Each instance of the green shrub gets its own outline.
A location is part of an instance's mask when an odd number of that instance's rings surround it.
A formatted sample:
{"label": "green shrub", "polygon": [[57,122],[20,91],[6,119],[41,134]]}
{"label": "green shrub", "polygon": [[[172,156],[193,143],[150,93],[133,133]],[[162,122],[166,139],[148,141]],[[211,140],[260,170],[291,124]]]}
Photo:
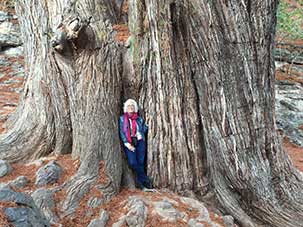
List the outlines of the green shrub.
{"label": "green shrub", "polygon": [[[288,2],[281,1],[279,5],[277,16],[278,21],[277,22],[277,32],[285,35],[289,38],[294,39],[303,39],[303,30],[302,26],[303,20],[303,7],[291,8],[291,6]],[[299,0],[296,2],[303,5],[303,0]]]}

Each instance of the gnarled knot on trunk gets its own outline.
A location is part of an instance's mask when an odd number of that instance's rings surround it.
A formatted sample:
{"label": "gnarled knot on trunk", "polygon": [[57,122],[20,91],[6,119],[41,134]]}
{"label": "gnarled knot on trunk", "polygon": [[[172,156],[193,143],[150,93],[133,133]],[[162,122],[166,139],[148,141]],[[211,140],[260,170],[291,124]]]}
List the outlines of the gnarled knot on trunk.
{"label": "gnarled knot on trunk", "polygon": [[89,25],[91,17],[87,20],[82,20],[77,17],[73,17],[75,18],[70,18],[60,23],[54,30],[53,36],[51,40],[51,44],[52,46],[57,52],[62,53],[67,51],[71,49],[78,49],[77,40],[80,36],[80,34],[85,32],[85,28]]}

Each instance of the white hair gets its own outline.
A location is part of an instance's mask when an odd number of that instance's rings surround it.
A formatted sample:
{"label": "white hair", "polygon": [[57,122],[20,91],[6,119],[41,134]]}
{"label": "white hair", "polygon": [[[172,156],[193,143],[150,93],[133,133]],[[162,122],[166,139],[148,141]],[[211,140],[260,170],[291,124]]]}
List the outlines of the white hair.
{"label": "white hair", "polygon": [[136,101],[132,99],[128,99],[124,104],[124,105],[123,109],[125,114],[127,112],[127,108],[128,106],[133,104],[135,108],[135,111],[137,114],[138,110],[138,106]]}

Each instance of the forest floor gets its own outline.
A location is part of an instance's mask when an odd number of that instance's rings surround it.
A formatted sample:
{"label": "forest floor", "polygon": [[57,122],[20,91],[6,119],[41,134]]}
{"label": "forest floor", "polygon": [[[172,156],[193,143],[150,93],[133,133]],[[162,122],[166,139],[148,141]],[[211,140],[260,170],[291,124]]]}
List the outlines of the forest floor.
{"label": "forest floor", "polygon": [[[109,214],[110,218],[107,224],[109,226],[118,221],[127,211],[126,207],[129,196],[134,196],[153,202],[167,200],[175,201],[174,208],[181,212],[185,213],[189,219],[193,218],[197,218],[199,214],[198,210],[193,208],[181,201],[179,196],[166,190],[158,190],[155,192],[146,192],[136,189],[130,189],[124,188],[109,202],[101,205],[95,208],[88,208],[87,203],[89,197],[102,197],[101,192],[93,188],[82,200],[78,208],[73,216],[68,216],[60,219],[60,223],[64,227],[80,227],[87,226],[92,219],[98,218],[101,209],[106,210]],[[35,186],[36,171],[43,165],[52,160],[55,160],[63,168],[63,172],[58,182],[53,184],[48,185],[42,188],[52,188],[61,185],[68,180],[76,173],[79,166],[79,161],[71,159],[71,155],[61,155],[59,156],[51,156],[43,158],[41,162],[33,161],[35,162],[25,164],[17,163],[12,164],[12,172],[9,174],[1,178],[2,183],[10,182],[11,181],[22,175],[29,179],[29,183],[23,189],[14,188],[14,190],[28,194],[30,194],[41,187]],[[152,205],[147,203],[148,209],[147,217],[145,225],[147,227],[156,227],[154,226],[171,227],[177,226],[179,227],[188,226],[188,223],[181,219],[177,219],[177,221],[172,223],[164,220],[158,215],[153,212]],[[54,196],[56,207],[54,210],[55,215],[60,216],[59,207],[61,201],[65,198],[66,192],[64,191],[57,191]],[[213,212],[209,206],[209,215],[211,220],[220,226],[224,226],[222,217]],[[100,166],[100,178],[97,183],[106,183],[103,164],[101,161]],[[0,211],[0,226],[4,226],[8,223],[5,216]],[[0,209],[8,205],[0,203]],[[205,222],[200,222],[207,227],[209,224]],[[58,224],[52,224],[52,227],[58,227]],[[126,225],[121,226],[125,227]]]}
{"label": "forest floor", "polygon": [[[282,68],[276,70],[275,75],[277,81],[294,82],[299,84],[303,87],[303,70],[300,72],[297,70],[293,70],[293,65],[291,64],[287,64],[282,71]],[[303,147],[298,146],[290,141],[287,137],[283,137],[283,146],[285,150],[286,150],[290,157],[293,162],[294,166],[298,168],[299,170],[303,172]],[[303,46],[303,40],[301,39],[294,39],[282,33],[278,33],[276,37],[276,43],[281,42],[289,44],[290,46],[292,45]],[[303,68],[302,64],[298,66],[303,69]],[[303,124],[300,128],[302,131],[303,129]],[[295,1],[289,1],[294,4]],[[303,21],[302,23],[302,32],[303,30]],[[288,50],[291,51],[291,49]]]}

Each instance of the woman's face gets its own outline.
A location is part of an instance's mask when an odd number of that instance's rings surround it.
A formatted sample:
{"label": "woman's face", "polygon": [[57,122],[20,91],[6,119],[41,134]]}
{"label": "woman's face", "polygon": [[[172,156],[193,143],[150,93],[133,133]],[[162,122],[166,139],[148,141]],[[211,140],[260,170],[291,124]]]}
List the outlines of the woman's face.
{"label": "woman's face", "polygon": [[127,106],[127,112],[130,113],[134,113],[135,111],[135,106],[132,104],[131,104]]}

